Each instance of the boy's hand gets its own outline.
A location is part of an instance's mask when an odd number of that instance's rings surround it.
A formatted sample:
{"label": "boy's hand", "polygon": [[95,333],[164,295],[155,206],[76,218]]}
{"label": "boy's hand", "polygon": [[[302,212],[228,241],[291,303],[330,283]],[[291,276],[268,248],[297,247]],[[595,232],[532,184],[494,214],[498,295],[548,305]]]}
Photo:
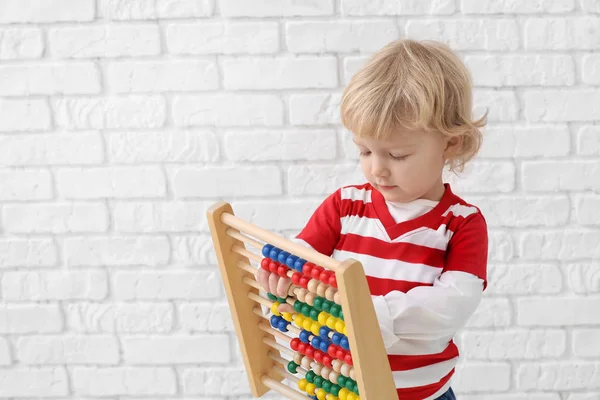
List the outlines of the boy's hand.
{"label": "boy's hand", "polygon": [[[260,285],[261,284],[266,292],[269,292],[279,297],[286,298],[288,294],[288,291],[292,283],[290,278],[284,278],[274,273],[272,273],[261,268],[257,270],[256,278]],[[293,307],[287,303],[283,303],[278,308],[278,312],[294,313]]]}

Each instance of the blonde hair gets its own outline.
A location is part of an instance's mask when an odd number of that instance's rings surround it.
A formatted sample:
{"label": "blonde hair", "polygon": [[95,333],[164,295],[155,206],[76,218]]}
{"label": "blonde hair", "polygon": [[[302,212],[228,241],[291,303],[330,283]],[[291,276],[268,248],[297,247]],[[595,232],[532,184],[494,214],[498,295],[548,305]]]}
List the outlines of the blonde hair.
{"label": "blonde hair", "polygon": [[444,44],[432,41],[417,41],[404,39],[392,42],[375,53],[364,67],[352,77],[344,92],[341,103],[341,119],[344,126],[358,136],[382,139],[390,136],[401,127],[438,131],[447,137],[459,137],[462,141],[460,148],[448,161],[450,171],[462,171],[465,164],[478,153],[482,140],[482,134],[480,130],[487,122],[487,110],[483,117],[478,120],[472,120],[472,86],[470,73],[460,59]]}

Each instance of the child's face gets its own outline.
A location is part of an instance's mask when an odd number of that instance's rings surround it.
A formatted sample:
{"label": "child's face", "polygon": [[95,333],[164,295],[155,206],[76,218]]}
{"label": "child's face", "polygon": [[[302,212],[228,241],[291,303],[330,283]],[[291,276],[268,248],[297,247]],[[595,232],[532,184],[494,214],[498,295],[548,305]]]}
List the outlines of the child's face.
{"label": "child's face", "polygon": [[369,138],[363,138],[353,135],[353,139],[360,152],[360,159],[363,173],[372,186],[382,193],[385,199],[389,201],[406,203],[421,198],[439,201],[444,191],[442,177],[448,140],[442,134],[435,132],[401,130],[403,131],[384,140]]}

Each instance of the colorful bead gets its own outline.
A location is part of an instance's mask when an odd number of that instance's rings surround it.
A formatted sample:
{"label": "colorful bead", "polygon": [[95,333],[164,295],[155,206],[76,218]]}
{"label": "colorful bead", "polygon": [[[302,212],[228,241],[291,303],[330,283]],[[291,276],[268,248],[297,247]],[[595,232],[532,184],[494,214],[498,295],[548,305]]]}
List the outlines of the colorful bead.
{"label": "colorful bead", "polygon": [[334,396],[338,396],[339,394],[340,389],[341,389],[339,385],[335,384],[333,384],[330,391]]}
{"label": "colorful bead", "polygon": [[349,390],[347,388],[343,387],[344,388],[341,388],[338,394],[338,395],[340,398],[340,400],[347,400],[347,397],[349,393]]}
{"label": "colorful bead", "polygon": [[303,321],[303,325],[302,326],[304,330],[310,331],[312,329],[312,325],[313,321],[311,319],[307,318]]}
{"label": "colorful bead", "polygon": [[312,394],[315,392],[316,388],[316,387],[313,383],[309,383],[306,385],[306,389],[305,389],[307,393]]}
{"label": "colorful bead", "polygon": [[337,380],[337,384],[341,386],[341,387],[345,387],[346,381],[346,377],[342,375],[340,375]]}
{"label": "colorful bead", "polygon": [[300,301],[296,300],[293,305],[294,309],[297,313],[300,313],[303,305],[304,304]]}
{"label": "colorful bead", "polygon": [[269,320],[272,327],[277,328],[278,323],[279,319],[279,317],[275,315],[272,315]]}
{"label": "colorful bead", "polygon": [[300,282],[300,277],[301,279],[302,275],[300,272],[294,272],[292,275],[291,279],[294,284],[298,286],[299,286]]}
{"label": "colorful bead", "polygon": [[270,258],[273,260],[277,260],[278,256],[278,255],[282,250],[276,247],[273,247],[270,252],[269,254],[269,258]]}
{"label": "colorful bead", "polygon": [[334,295],[334,302],[338,304],[341,304],[341,295],[339,291],[337,291]]}
{"label": "colorful bead", "polygon": [[320,350],[326,353],[328,352],[328,348],[330,347],[331,343],[329,340],[321,340],[319,348],[320,348]]}
{"label": "colorful bead", "polygon": [[303,326],[303,323],[305,318],[303,315],[299,314],[295,314],[294,317],[294,321],[296,325],[296,326],[301,327]]}
{"label": "colorful bead", "polygon": [[311,361],[309,357],[305,357],[301,360],[301,364],[304,369],[309,370],[311,367]]}
{"label": "colorful bead", "polygon": [[278,326],[277,326],[279,330],[283,332],[287,332],[288,330],[287,328],[289,323],[286,321],[281,317],[278,318],[280,318],[278,322]]}
{"label": "colorful bead", "polygon": [[328,285],[333,286],[335,288],[339,287],[337,285],[337,280],[335,274],[334,275],[333,273],[329,279]]}
{"label": "colorful bead", "polygon": [[331,329],[326,326],[322,326],[319,332],[319,336],[324,339],[329,339],[329,334],[331,331]]}
{"label": "colorful bead", "polygon": [[317,387],[318,388],[322,388],[323,386],[324,379],[320,376],[315,376],[314,381],[314,382]]}
{"label": "colorful bead", "polygon": [[310,274],[312,278],[316,279],[318,280],[320,275],[324,270],[324,268],[320,266],[317,266],[313,267]]}
{"label": "colorful bead", "polygon": [[336,289],[332,287],[328,287],[325,292],[325,297],[333,303],[335,298]]}
{"label": "colorful bead", "polygon": [[346,398],[346,400],[356,400],[357,398],[357,397],[354,393],[350,392],[349,392]]}
{"label": "colorful bead", "polygon": [[345,327],[345,324],[343,320],[337,319],[335,325],[335,330],[337,330],[339,332],[343,332]]}
{"label": "colorful bead", "polygon": [[341,345],[340,344],[341,338],[342,340],[343,335],[337,332],[335,332],[332,336],[331,341],[337,346]]}
{"label": "colorful bead", "polygon": [[298,351],[298,346],[300,342],[300,339],[298,338],[293,338],[290,342],[290,346],[294,351]]}
{"label": "colorful bead", "polygon": [[316,375],[313,371],[307,371],[305,378],[308,382],[309,383],[314,383],[314,379]]}
{"label": "colorful bead", "polygon": [[331,306],[334,304],[330,301],[328,300],[324,300],[322,305],[323,311],[328,312],[326,313],[331,313]]}
{"label": "colorful bead", "polygon": [[308,263],[305,263],[302,269],[303,274],[307,276],[310,276],[312,269],[316,265],[311,262],[306,262]]}
{"label": "colorful bead", "polygon": [[340,341],[340,345],[343,349],[348,350],[350,350],[348,338],[347,337],[343,337]]}
{"label": "colorful bead", "polygon": [[294,361],[290,361],[287,365],[287,369],[290,373],[295,374],[297,373],[297,369],[299,365],[295,362]]}
{"label": "colorful bead", "polygon": [[316,321],[318,320],[319,312],[319,311],[313,308],[311,308],[311,310],[309,314],[310,318]]}
{"label": "colorful bead", "polygon": [[271,261],[269,258],[263,258],[261,261],[261,268],[267,271],[269,271],[269,268]]}
{"label": "colorful bead", "polygon": [[315,292],[316,292],[318,296],[323,297],[325,297],[326,289],[329,286],[323,283],[319,283],[319,284],[317,287]]}
{"label": "colorful bead", "polygon": [[271,293],[269,293],[271,292],[267,293],[267,296],[270,300],[275,301],[277,300],[277,297]]}
{"label": "colorful bead", "polygon": [[325,299],[319,296],[318,296],[314,299],[314,303],[313,305],[317,310],[322,311],[322,306]]}
{"label": "colorful bead", "polygon": [[315,293],[317,292],[317,289],[319,285],[320,284],[318,280],[314,279],[311,279],[307,284],[307,289],[312,292]]}
{"label": "colorful bead", "polygon": [[283,319],[289,322],[292,322],[293,318],[293,314],[285,312],[283,312],[282,315]]}
{"label": "colorful bead", "polygon": [[306,387],[306,386],[308,383],[308,381],[307,380],[303,378],[298,381],[298,387],[301,391],[305,391]]}
{"label": "colorful bead", "polygon": [[287,259],[290,255],[290,253],[286,251],[282,251],[278,254],[277,261],[283,264],[285,264]]}
{"label": "colorful bead", "polygon": [[321,325],[317,322],[313,322],[311,327],[311,331],[313,335],[318,335],[319,332],[322,325]]}
{"label": "colorful bead", "polygon": [[310,280],[310,278],[304,275],[305,276],[300,277],[299,281],[299,285],[304,288],[307,289],[308,289],[308,283]]}
{"label": "colorful bead", "polygon": [[[305,300],[308,304],[314,306],[314,302],[317,296],[313,293],[312,292],[308,292],[307,294],[306,292]],[[318,311],[320,311],[319,309]]]}
{"label": "colorful bead", "polygon": [[325,400],[326,398],[327,393],[322,389],[318,389],[316,395],[317,399],[320,400]]}
{"label": "colorful bead", "polygon": [[298,258],[294,263],[293,267],[296,271],[301,272],[302,272],[303,266],[306,262],[307,261],[301,258]]}
{"label": "colorful bead", "polygon": [[271,310],[271,311],[274,315],[279,316],[281,315],[278,310],[280,303],[276,301],[272,303]]}
{"label": "colorful bead", "polygon": [[336,324],[338,320],[332,316],[331,316],[327,319],[326,324],[327,326],[332,329],[336,329]]}
{"label": "colorful bead", "polygon": [[301,311],[302,314],[307,317],[311,317],[310,316],[311,307],[307,304],[303,304]]}
{"label": "colorful bead", "polygon": [[343,319],[344,321],[343,309],[341,312],[340,310],[339,317],[342,321]]}
{"label": "colorful bead", "polygon": [[294,255],[289,255],[285,261],[285,264],[290,268],[294,268],[294,265],[295,263],[298,259],[298,257]]}
{"label": "colorful bead", "polygon": [[285,278],[287,278],[287,271],[289,270],[286,265],[280,264],[277,269],[277,274],[282,277]]}
{"label": "colorful bead", "polygon": [[309,332],[306,330],[302,330],[299,335],[299,339],[304,343],[309,343],[309,340],[310,332]]}
{"label": "colorful bead", "polygon": [[264,257],[269,257],[270,255],[270,253],[273,248],[274,247],[270,244],[265,244],[263,247],[261,252]]}
{"label": "colorful bead", "polygon": [[311,345],[316,348],[320,348],[321,338],[315,335],[311,341]]}

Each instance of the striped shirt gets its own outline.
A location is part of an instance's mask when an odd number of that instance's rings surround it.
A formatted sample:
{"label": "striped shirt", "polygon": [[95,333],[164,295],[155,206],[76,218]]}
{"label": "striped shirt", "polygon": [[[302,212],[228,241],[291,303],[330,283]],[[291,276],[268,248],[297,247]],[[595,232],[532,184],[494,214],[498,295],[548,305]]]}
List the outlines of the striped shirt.
{"label": "striped shirt", "polygon": [[488,247],[486,222],[479,209],[456,196],[447,183],[442,199],[429,211],[412,219],[399,222],[395,221],[382,194],[368,184],[341,187],[319,206],[297,238],[316,250],[339,260],[354,258],[362,263],[373,300],[400,400],[434,399],[447,390],[460,352],[453,340],[454,335],[466,322],[475,310],[485,289]]}

